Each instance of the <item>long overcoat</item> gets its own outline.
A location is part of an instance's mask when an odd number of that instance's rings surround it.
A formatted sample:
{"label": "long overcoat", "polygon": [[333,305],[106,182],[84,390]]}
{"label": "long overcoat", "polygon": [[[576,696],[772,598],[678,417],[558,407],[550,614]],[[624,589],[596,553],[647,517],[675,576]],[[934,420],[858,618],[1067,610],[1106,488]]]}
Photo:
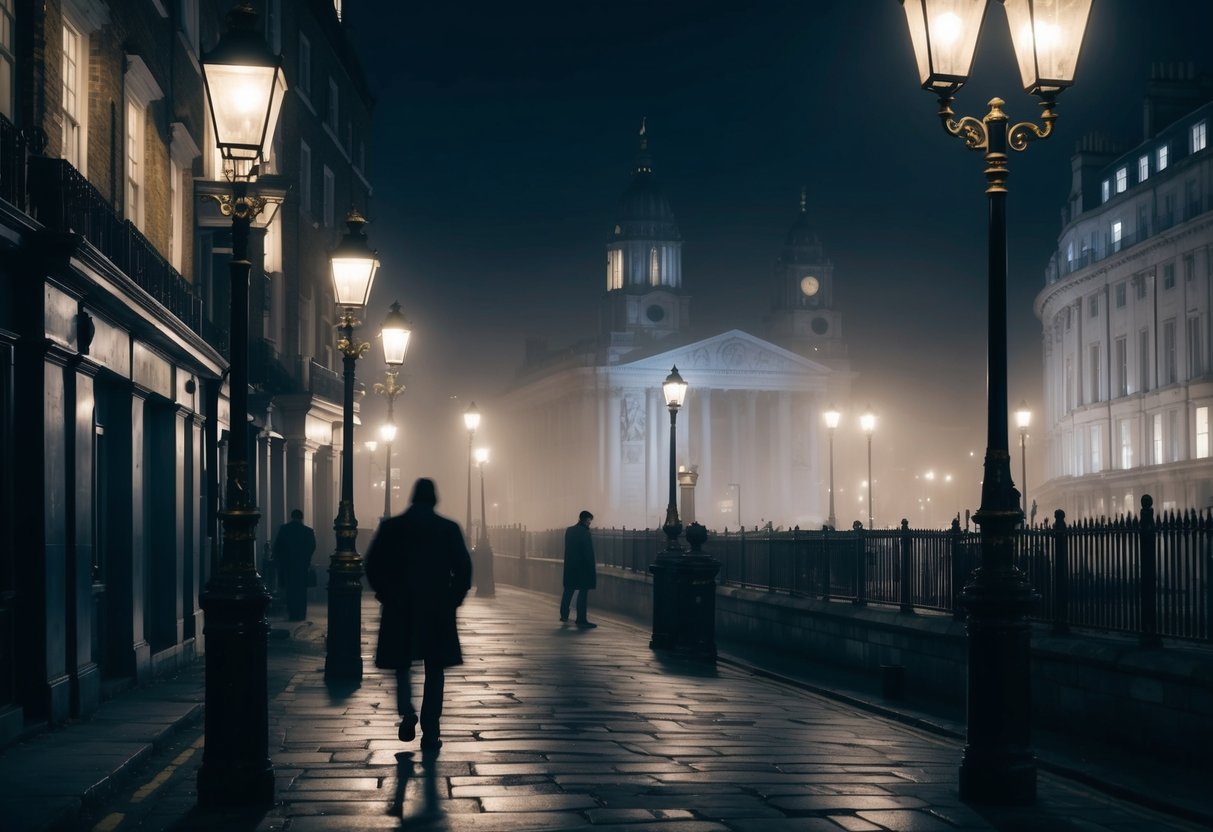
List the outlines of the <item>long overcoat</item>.
{"label": "long overcoat", "polygon": [[366,554],[367,578],[383,607],[376,656],[376,667],[392,669],[406,668],[415,660],[439,661],[444,667],[462,664],[462,655],[456,625],[456,609],[461,604],[471,585],[472,563],[461,532],[456,523],[436,513],[430,505],[415,502],[406,512],[382,522]]}
{"label": "long overcoat", "polygon": [[596,589],[596,570],[591,533],[587,525],[579,523],[567,528],[565,534],[563,585],[565,589]]}

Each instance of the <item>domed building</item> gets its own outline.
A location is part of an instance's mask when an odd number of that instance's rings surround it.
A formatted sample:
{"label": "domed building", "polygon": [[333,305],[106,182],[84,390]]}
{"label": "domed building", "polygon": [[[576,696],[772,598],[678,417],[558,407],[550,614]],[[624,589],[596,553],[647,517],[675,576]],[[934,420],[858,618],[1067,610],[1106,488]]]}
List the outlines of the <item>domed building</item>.
{"label": "domed building", "polygon": [[497,468],[505,480],[501,516],[537,529],[571,524],[581,509],[594,511],[596,525],[658,528],[663,522],[669,490],[669,416],[660,387],[674,365],[689,384],[688,397],[678,415],[676,459],[680,468],[697,473],[693,503],[679,506],[684,524],[693,519],[715,529],[770,521],[777,526],[819,527],[827,519],[826,438],[821,415],[832,402],[846,402],[851,382],[838,313],[833,308],[833,270],[809,224],[804,197],[773,276],[773,302],[767,330],[760,335],[739,329],[704,334],[691,328],[691,298],[682,281],[682,238],[675,215],[654,173],[646,127],[641,125],[639,153],[605,244],[605,290],[601,301],[599,333],[563,349],[550,350],[531,344],[515,385],[494,406],[505,440]]}

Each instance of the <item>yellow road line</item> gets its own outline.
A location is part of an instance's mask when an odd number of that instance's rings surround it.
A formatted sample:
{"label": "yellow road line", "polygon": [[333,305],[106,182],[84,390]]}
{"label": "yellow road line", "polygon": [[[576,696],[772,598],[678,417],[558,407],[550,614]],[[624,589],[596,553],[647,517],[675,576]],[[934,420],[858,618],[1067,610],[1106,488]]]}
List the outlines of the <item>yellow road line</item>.
{"label": "yellow road line", "polygon": [[111,813],[96,824],[93,828],[92,832],[111,832],[124,820],[125,816],[123,813]]}

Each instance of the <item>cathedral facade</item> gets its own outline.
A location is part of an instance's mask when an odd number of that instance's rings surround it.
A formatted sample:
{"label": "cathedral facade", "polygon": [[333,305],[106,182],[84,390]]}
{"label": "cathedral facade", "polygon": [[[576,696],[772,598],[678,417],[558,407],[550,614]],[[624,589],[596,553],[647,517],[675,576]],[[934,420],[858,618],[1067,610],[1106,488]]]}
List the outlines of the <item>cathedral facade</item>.
{"label": "cathedral facade", "polygon": [[531,350],[514,386],[496,403],[507,441],[498,455],[505,478],[505,516],[536,529],[572,524],[581,509],[591,510],[599,527],[656,528],[662,524],[669,494],[670,418],[660,386],[675,365],[690,387],[677,419],[675,458],[680,468],[697,471],[694,518],[683,515],[716,529],[769,522],[776,526],[820,527],[828,515],[827,437],[821,413],[849,397],[851,375],[842,338],[840,317],[833,307],[833,268],[809,226],[804,197],[773,276],[771,315],[762,334],[736,329],[705,333],[691,326],[691,298],[682,280],[682,239],[674,213],[656,180],[643,126],[638,157],[606,243],[605,281],[598,334],[558,351]]}

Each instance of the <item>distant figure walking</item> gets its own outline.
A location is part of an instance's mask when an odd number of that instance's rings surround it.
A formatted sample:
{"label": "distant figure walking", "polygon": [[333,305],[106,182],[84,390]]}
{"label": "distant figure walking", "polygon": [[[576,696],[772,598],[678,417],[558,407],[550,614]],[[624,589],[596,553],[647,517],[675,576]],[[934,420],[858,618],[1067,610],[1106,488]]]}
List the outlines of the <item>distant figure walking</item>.
{"label": "distant figure walking", "polygon": [[596,570],[592,538],[589,527],[593,518],[592,512],[582,510],[578,523],[567,528],[565,534],[563,580],[563,592],[560,604],[560,619],[563,623],[568,621],[573,592],[578,592],[576,627],[588,629],[598,626],[587,619],[587,592],[596,587]]}
{"label": "distant figure walking", "polygon": [[303,511],[294,508],[290,521],[281,525],[272,544],[272,552],[279,574],[280,585],[285,590],[289,619],[296,621],[306,618],[307,604],[307,579],[311,564],[311,559],[316,547],[314,530],[303,523]]}
{"label": "distant figure walking", "polygon": [[412,699],[409,678],[412,661],[424,662],[424,683],[420,722],[422,733],[421,749],[436,750],[441,746],[440,730],[445,668],[463,663],[456,622],[456,612],[471,587],[472,563],[458,524],[434,512],[438,500],[433,480],[422,477],[415,482],[409,510],[381,522],[365,556],[367,578],[383,607],[376,654],[377,667],[396,670],[398,711],[401,717],[398,735],[401,741],[410,742],[415,738],[418,718]]}

